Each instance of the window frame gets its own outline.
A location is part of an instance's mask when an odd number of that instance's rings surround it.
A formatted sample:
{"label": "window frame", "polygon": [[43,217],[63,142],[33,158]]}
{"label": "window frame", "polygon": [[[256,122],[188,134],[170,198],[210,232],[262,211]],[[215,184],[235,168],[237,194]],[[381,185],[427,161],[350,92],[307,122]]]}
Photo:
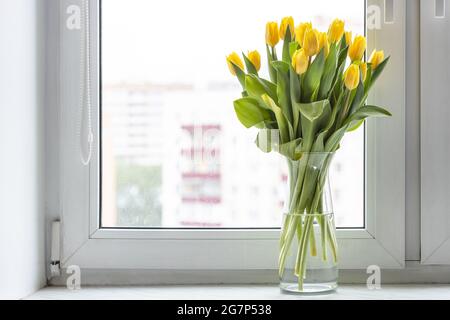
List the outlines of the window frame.
{"label": "window frame", "polygon": [[[60,194],[62,209],[62,267],[76,265],[86,269],[139,269],[170,270],[250,270],[261,269],[276,270],[277,264],[279,231],[270,229],[256,230],[200,230],[100,229],[99,214],[99,145],[95,145],[91,163],[87,167],[82,165],[78,146],[80,137],[77,132],[77,117],[80,108],[78,90],[80,80],[76,62],[79,49],[81,30],[68,30],[64,27],[67,15],[66,10],[73,1],[63,0],[58,2],[60,19],[59,88],[61,134],[59,143],[61,166],[61,189]],[[395,116],[388,120],[371,120],[367,122],[366,153],[366,229],[339,229],[337,233],[340,249],[340,269],[364,269],[370,265],[375,264],[383,268],[397,269],[405,267],[405,171],[397,169],[405,167],[405,24],[406,0],[396,0],[394,8],[394,23],[384,24],[380,30],[368,30],[368,53],[374,48],[383,48],[393,57],[382,79],[373,90],[369,102],[388,106]],[[100,119],[99,114],[100,91],[99,48],[98,0],[90,1],[91,21],[91,69],[92,87],[94,142],[98,143]],[[367,5],[377,5],[384,9],[384,0],[369,0]]]}
{"label": "window frame", "polygon": [[449,71],[446,72],[440,61],[446,61],[450,50],[450,41],[448,37],[448,32],[450,25],[450,6],[445,6],[445,17],[435,17],[436,1],[422,1],[420,2],[421,64],[421,209],[421,264],[430,265],[450,264],[450,221],[448,217],[450,207],[448,197],[450,192],[449,175],[444,173],[450,161],[449,149],[436,141],[447,141],[450,137],[450,130],[446,122],[449,116],[448,105],[450,98],[450,93],[448,89]]}

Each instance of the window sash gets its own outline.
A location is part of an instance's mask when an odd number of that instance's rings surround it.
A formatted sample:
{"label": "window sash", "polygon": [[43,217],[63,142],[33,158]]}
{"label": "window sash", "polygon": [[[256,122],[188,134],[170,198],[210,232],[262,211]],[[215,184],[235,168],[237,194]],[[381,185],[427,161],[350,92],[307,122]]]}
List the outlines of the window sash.
{"label": "window sash", "polygon": [[[59,36],[60,46],[60,79],[61,131],[60,149],[62,185],[61,199],[63,208],[62,218],[64,235],[62,258],[63,266],[76,264],[83,268],[109,268],[188,269],[276,269],[276,258],[278,254],[278,232],[274,230],[172,230],[100,229],[98,209],[100,165],[98,155],[99,145],[95,146],[91,164],[87,167],[81,165],[78,145],[77,122],[79,107],[79,71],[75,62],[79,53],[80,31],[70,31],[65,28],[66,10],[73,1],[63,0],[58,3],[62,29]],[[383,48],[393,56],[389,66],[369,99],[378,104],[388,106],[395,116],[387,121],[367,121],[367,131],[366,166],[368,170],[366,184],[366,228],[361,230],[338,230],[340,249],[340,267],[346,269],[365,268],[371,264],[392,268],[402,268],[404,264],[405,171],[397,169],[404,167],[405,161],[405,89],[405,0],[396,0],[394,7],[394,23],[384,24],[382,30],[368,30],[368,52],[375,48]],[[95,142],[99,142],[99,76],[98,1],[91,1],[91,55],[94,59],[91,68],[92,84]],[[384,0],[370,0],[368,4],[384,8]]]}
{"label": "window sash", "polygon": [[448,168],[450,161],[450,155],[448,144],[450,137],[450,127],[448,126],[450,93],[448,86],[450,71],[447,63],[450,50],[450,41],[447,33],[450,28],[450,6],[445,6],[445,18],[436,16],[435,7],[435,1],[420,1],[421,53],[421,200],[421,263],[426,265],[441,264],[450,264],[450,220],[448,216],[450,209],[449,197],[450,191],[450,177]]}

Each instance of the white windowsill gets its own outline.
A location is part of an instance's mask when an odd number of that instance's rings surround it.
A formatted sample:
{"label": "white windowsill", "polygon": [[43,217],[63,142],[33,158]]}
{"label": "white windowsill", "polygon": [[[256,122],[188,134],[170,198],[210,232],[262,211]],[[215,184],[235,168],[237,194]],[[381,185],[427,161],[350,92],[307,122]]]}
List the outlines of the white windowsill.
{"label": "white windowsill", "polygon": [[141,287],[85,287],[78,291],[70,291],[63,287],[47,287],[26,298],[33,300],[51,299],[60,300],[76,300],[80,299],[97,300],[101,299],[114,300],[196,300],[226,300],[230,299],[237,300],[277,300],[310,299],[344,300],[351,299],[432,299],[450,299],[450,285],[438,285],[430,284],[428,285],[385,285],[379,290],[369,290],[363,285],[341,285],[336,293],[316,296],[303,296],[282,294],[277,286],[271,285],[262,286],[258,285],[232,286],[228,285],[204,286],[163,286]]}

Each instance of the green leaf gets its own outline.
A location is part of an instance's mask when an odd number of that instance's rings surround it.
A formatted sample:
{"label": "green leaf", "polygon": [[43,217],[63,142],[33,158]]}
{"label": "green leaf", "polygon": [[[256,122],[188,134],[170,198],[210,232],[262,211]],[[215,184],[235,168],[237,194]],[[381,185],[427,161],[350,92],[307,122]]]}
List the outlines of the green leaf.
{"label": "green leaf", "polygon": [[373,69],[371,80],[371,86],[373,85],[381,74],[388,63],[390,59],[390,57],[388,57],[380,63],[374,71]]}
{"label": "green leaf", "polygon": [[301,147],[302,139],[300,138],[280,145],[280,134],[279,130],[274,130],[264,129],[259,131],[257,138],[255,142],[260,150],[266,153],[273,152],[271,151],[277,152],[286,157],[294,161],[300,160],[302,154],[301,151]]}
{"label": "green leaf", "polygon": [[344,50],[350,46],[346,43],[345,36],[346,35],[344,35],[340,42],[340,51]]}
{"label": "green leaf", "polygon": [[273,57],[270,47],[266,43],[266,48],[268,63],[269,73],[271,81],[276,84],[277,82],[277,75],[276,71],[272,66],[272,62],[277,60]]}
{"label": "green leaf", "polygon": [[297,75],[292,66],[290,68],[290,92],[291,104],[293,119],[293,128],[295,133],[300,132],[301,132],[301,128],[299,128],[300,122],[299,124],[300,116],[299,112],[294,111],[294,104],[300,103],[301,99],[301,86],[300,82],[301,76]]}
{"label": "green leaf", "polygon": [[326,125],[319,134],[319,136],[317,137],[323,136],[321,139],[325,140],[329,135],[332,130],[333,126],[334,127],[337,115],[339,109],[336,104],[335,106],[332,107],[332,110],[330,116],[328,117],[328,121]]}
{"label": "green leaf", "polygon": [[332,111],[330,117],[328,118],[328,122],[325,127],[318,135],[314,144],[312,148],[312,152],[325,152],[325,147],[324,142],[326,138],[329,134],[329,131],[332,129],[336,119],[337,115],[338,107],[335,105],[332,109]]}
{"label": "green leaf", "polygon": [[[294,54],[297,49],[298,51],[299,45],[296,41],[294,41],[289,44],[289,50],[290,56],[291,58]],[[293,61],[289,61],[290,65],[292,62]]]}
{"label": "green leaf", "polygon": [[346,125],[334,132],[327,141],[325,145],[325,152],[333,152],[337,150],[342,139],[348,128],[348,125]]}
{"label": "green leaf", "polygon": [[312,122],[320,118],[326,109],[330,110],[330,104],[329,100],[325,99],[325,100],[309,103],[298,103],[297,102],[296,107],[305,118]]}
{"label": "green leaf", "polygon": [[267,89],[270,94],[268,95],[270,96],[275,95],[276,97],[277,91],[277,85],[272,82],[262,78],[258,78]]}
{"label": "green leaf", "polygon": [[248,73],[251,74],[258,75],[258,73],[254,65],[253,64],[243,52],[242,54],[247,70]]}
{"label": "green leaf", "polygon": [[338,64],[340,67],[343,63],[345,66],[345,63],[347,59],[349,48],[349,46],[345,46],[339,53]]}
{"label": "green leaf", "polygon": [[355,92],[355,94],[352,101],[351,102],[350,110],[350,114],[354,113],[355,111],[359,109],[364,102],[365,97],[364,86],[364,85],[361,80]]}
{"label": "green leaf", "polygon": [[274,61],[272,64],[275,69],[279,72],[283,72],[281,73],[286,74],[288,73],[290,64],[283,61]]}
{"label": "green leaf", "polygon": [[301,146],[302,142],[302,137],[284,144],[281,144],[276,152],[277,152],[287,158],[294,161],[298,161],[302,156]]}
{"label": "green leaf", "polygon": [[291,35],[291,31],[289,26],[288,25],[286,32],[283,45],[282,60],[287,63],[290,64],[290,59],[291,61],[290,55],[290,51]]}
{"label": "green leaf", "polygon": [[234,102],[234,108],[237,116],[240,122],[247,128],[255,126],[266,121],[270,121],[272,119],[269,111],[261,107],[258,103],[258,101],[252,98],[246,97],[247,98],[242,98]]}
{"label": "green leaf", "polygon": [[344,124],[348,124],[352,122],[357,121],[363,120],[369,117],[383,117],[392,116],[392,114],[388,111],[380,107],[368,105],[362,107],[348,117]]}
{"label": "green leaf", "polygon": [[331,88],[330,94],[328,98],[331,100],[331,96],[334,94],[335,96],[339,96],[342,85],[342,81],[343,77],[342,77],[346,63],[346,61],[348,53],[348,46],[340,52],[338,60],[338,68],[337,68],[333,82],[332,89]]}
{"label": "green leaf", "polygon": [[233,67],[237,77],[241,85],[244,89],[245,91],[245,76],[246,76],[244,71],[238,66],[232,62],[230,62]]}
{"label": "green leaf", "polygon": [[364,83],[364,87],[365,95],[367,95],[370,87],[371,87],[372,75],[372,70],[369,64],[368,63],[366,79]]}
{"label": "green leaf", "polygon": [[283,113],[290,123],[293,124],[293,119],[291,103],[290,92],[290,84],[289,75],[290,67],[288,63],[281,61],[272,62],[274,67],[277,71],[277,77],[278,81],[277,86],[277,91],[278,103],[282,109]]}
{"label": "green leaf", "polygon": [[326,133],[327,132],[321,132],[317,137],[315,141],[311,150],[313,152],[323,152],[325,151],[324,140]]}
{"label": "green leaf", "polygon": [[291,65],[289,74],[290,82],[290,90],[291,100],[292,104],[301,102],[301,91],[300,76],[295,71]]}
{"label": "green leaf", "polygon": [[347,132],[351,132],[355,131],[363,124],[365,120],[359,120],[361,121],[353,122],[352,122],[347,130]]}
{"label": "green leaf", "polygon": [[324,68],[325,60],[324,53],[324,49],[322,49],[310,66],[305,74],[304,81],[303,80],[304,97],[308,102],[312,100],[313,93],[318,89],[323,72]]}
{"label": "green leaf", "polygon": [[265,93],[262,97],[263,101],[269,106],[275,115],[278,125],[278,127],[280,131],[281,143],[285,143],[291,140],[291,137],[293,137],[293,131],[292,127],[284,115],[280,107],[266,94]]}
{"label": "green leaf", "polygon": [[332,44],[330,47],[330,51],[325,63],[324,71],[320,83],[320,87],[318,97],[320,99],[325,99],[328,95],[333,83],[335,77],[335,73],[337,68],[338,56],[336,44]]}
{"label": "green leaf", "polygon": [[302,151],[306,152],[310,151],[315,139],[316,134],[325,128],[329,122],[332,114],[331,108],[330,104],[328,100],[323,101],[315,102],[307,104],[297,104],[293,105],[294,112],[300,113],[301,125],[302,139],[303,137]]}
{"label": "green leaf", "polygon": [[298,139],[291,141],[287,143],[283,144],[280,145],[277,152],[286,157],[294,161],[296,161],[300,159],[302,155],[301,149],[302,139],[303,138],[298,138]]}
{"label": "green leaf", "polygon": [[262,151],[266,153],[270,153],[270,152],[278,150],[278,148],[280,141],[280,131],[277,129],[263,129],[259,131],[255,142],[258,148]]}
{"label": "green leaf", "polygon": [[255,75],[250,74],[245,77],[245,87],[247,92],[249,96],[254,98],[261,102],[262,102],[262,95],[266,94],[273,100],[277,102],[277,91],[276,86],[271,86]]}

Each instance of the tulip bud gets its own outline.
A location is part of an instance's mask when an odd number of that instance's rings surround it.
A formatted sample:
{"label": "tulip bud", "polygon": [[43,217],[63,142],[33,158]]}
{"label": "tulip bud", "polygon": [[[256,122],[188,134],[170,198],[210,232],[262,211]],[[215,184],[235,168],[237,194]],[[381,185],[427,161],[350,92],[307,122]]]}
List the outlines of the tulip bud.
{"label": "tulip bud", "polygon": [[330,47],[329,46],[327,33],[323,32],[321,33],[319,33],[319,53],[322,48],[324,49],[325,58],[326,57],[328,56]]}
{"label": "tulip bud", "polygon": [[356,61],[360,61],[362,58],[366,49],[366,41],[365,37],[361,36],[356,36],[353,42],[349,48],[349,50],[348,55],[352,62]]}
{"label": "tulip bud", "polygon": [[329,40],[330,43],[334,43],[339,42],[344,34],[344,30],[345,24],[342,20],[336,19],[332,22],[332,23],[329,28],[328,34]]}
{"label": "tulip bud", "polygon": [[242,70],[244,70],[244,66],[243,62],[240,57],[236,52],[233,52],[226,58],[229,69],[232,75],[236,75],[235,66],[241,69]]}
{"label": "tulip bud", "polygon": [[300,23],[295,30],[296,41],[300,44],[301,47],[303,47],[304,40],[304,36],[307,29],[308,30],[312,29],[312,25],[309,21],[308,23]]}
{"label": "tulip bud", "polygon": [[316,55],[319,49],[319,43],[318,34],[317,30],[311,29],[307,29],[304,36],[303,47],[307,56],[312,56]]}
{"label": "tulip bud", "polygon": [[253,51],[248,52],[247,56],[250,61],[253,65],[257,71],[259,71],[261,67],[261,57],[258,51],[255,50]]}
{"label": "tulip bud", "polygon": [[278,44],[279,40],[279,33],[278,26],[277,22],[268,22],[266,25],[266,42],[269,46],[273,48],[274,47]]}
{"label": "tulip bud", "polygon": [[366,79],[367,75],[367,63],[363,62],[365,63],[361,63],[360,66],[361,76],[363,83]]}
{"label": "tulip bud", "polygon": [[349,46],[351,46],[352,42],[352,32],[350,31],[346,32],[345,31],[345,36],[346,44]]}
{"label": "tulip bud", "polygon": [[306,54],[303,48],[302,49],[296,50],[293,55],[292,60],[292,66],[297,74],[301,75],[307,71],[309,63],[309,58]]}
{"label": "tulip bud", "polygon": [[370,61],[372,69],[373,70],[377,68],[380,63],[384,60],[384,51],[378,51],[374,50],[371,56]]}
{"label": "tulip bud", "polygon": [[289,27],[291,38],[292,39],[294,35],[294,21],[292,17],[290,16],[288,17],[284,17],[281,22],[279,32],[279,38],[284,40],[285,36],[286,36],[287,28]]}
{"label": "tulip bud", "polygon": [[351,91],[357,88],[358,85],[360,80],[360,70],[357,64],[351,64],[345,72],[344,75],[344,82],[347,89]]}

